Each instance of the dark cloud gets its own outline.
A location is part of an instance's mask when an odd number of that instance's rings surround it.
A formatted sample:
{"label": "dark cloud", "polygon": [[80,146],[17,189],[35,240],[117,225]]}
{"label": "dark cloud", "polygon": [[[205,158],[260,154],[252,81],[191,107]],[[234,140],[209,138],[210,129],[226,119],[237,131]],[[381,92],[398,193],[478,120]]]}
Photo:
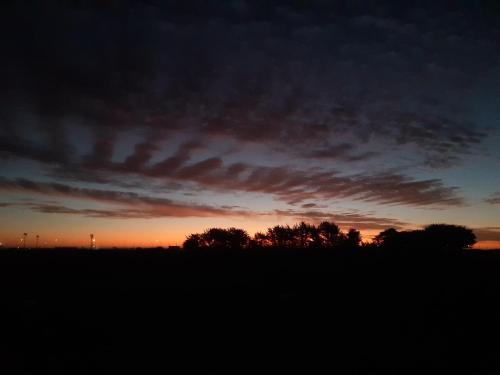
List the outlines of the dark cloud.
{"label": "dark cloud", "polygon": [[[437,4],[407,6],[334,2],[245,1],[225,2],[126,1],[127,7],[68,5],[48,1],[38,5],[12,4],[1,14],[1,34],[13,36],[4,42],[1,66],[0,157],[34,160],[44,164],[43,171],[56,180],[99,183],[127,189],[140,188],[150,191],[158,183],[183,189],[189,183],[194,189],[264,193],[291,204],[302,204],[304,209],[317,208],[309,200],[334,201],[346,199],[421,207],[452,206],[464,204],[457,187],[446,185],[441,178],[417,178],[411,169],[403,173],[386,172],[410,164],[439,169],[448,168],[480,150],[489,133],[474,121],[473,110],[479,75],[485,78],[500,61],[499,28],[478,7],[466,6],[447,13]],[[131,202],[168,207],[171,203],[114,191],[112,198],[101,191],[75,190],[63,184],[42,185],[20,180],[1,184],[43,194],[64,194],[120,203]],[[219,145],[234,142],[235,154],[246,147],[262,146],[258,154],[231,158],[222,155]],[[75,132],[75,123],[89,131],[90,139],[79,139]],[[128,153],[119,161],[117,150],[127,143]],[[196,207],[202,212],[210,212],[208,207]],[[84,142],[88,152],[78,151]],[[402,155],[410,155],[411,161],[403,160]]]}
{"label": "dark cloud", "polygon": [[[407,224],[398,220],[357,213],[335,213],[320,211],[281,210],[258,212],[245,210],[240,206],[226,206],[216,207],[176,202],[162,198],[145,197],[135,193],[127,192],[79,188],[61,184],[39,182],[21,179],[15,180],[1,179],[0,184],[0,190],[21,193],[38,194],[42,196],[53,196],[79,200],[89,200],[109,204],[110,208],[95,209],[83,208],[74,208],[63,205],[55,201],[22,200],[17,203],[0,204],[0,207],[15,206],[28,208],[36,212],[58,214],[67,214],[98,218],[119,218],[123,219],[138,218],[187,217],[234,216],[284,216],[300,220],[307,220],[315,222],[326,220],[333,221],[344,227],[355,227],[359,229],[382,229],[390,227],[399,228]],[[313,207],[309,205],[303,205],[308,209]]]}
{"label": "dark cloud", "polygon": [[318,148],[312,151],[307,153],[303,156],[307,158],[324,159],[328,159],[352,162],[362,161],[374,158],[380,153],[372,151],[365,151],[361,153],[356,153],[357,146],[351,143],[343,142],[344,143],[334,144],[330,145],[324,148]]}
{"label": "dark cloud", "polygon": [[500,192],[498,192],[491,194],[489,197],[485,198],[485,200],[484,201],[490,204],[495,204],[493,205],[500,204]]}
{"label": "dark cloud", "polygon": [[158,147],[154,142],[150,141],[141,142],[135,146],[133,154],[127,157],[123,164],[125,169],[130,169],[134,170],[142,167],[148,163],[158,149]]}
{"label": "dark cloud", "polygon": [[320,211],[307,211],[285,210],[277,210],[276,213],[279,216],[293,217],[299,220],[305,220],[303,221],[318,223],[322,221],[329,221],[334,222],[343,228],[355,228],[361,230],[383,230],[389,228],[399,229],[409,225],[408,224],[398,220],[370,215],[357,213],[336,213]]}
{"label": "dark cloud", "polygon": [[340,144],[332,145],[328,149],[316,150],[310,154],[311,157],[320,158],[338,158],[343,157],[354,149],[354,145],[345,142]]}
{"label": "dark cloud", "polygon": [[210,178],[214,175],[214,171],[218,171],[222,167],[223,163],[221,159],[212,157],[190,165],[184,167],[180,169],[175,173],[173,177],[178,179],[185,180],[203,181]]}
{"label": "dark cloud", "polygon": [[[8,104],[3,112],[7,122],[13,123],[19,110],[32,112],[41,124],[56,123],[62,119],[72,117],[103,132],[93,154],[97,157],[109,158],[110,145],[106,143],[110,129],[151,128],[163,130],[191,126],[205,135],[229,136],[241,141],[277,143],[281,146],[309,145],[342,133],[350,133],[359,140],[395,141],[392,146],[418,145],[429,165],[441,165],[466,151],[472,152],[485,135],[468,118],[465,94],[476,82],[477,73],[498,61],[498,55],[487,52],[494,50],[496,33],[486,34],[482,28],[465,28],[452,16],[429,9],[405,13],[399,7],[376,14],[356,14],[356,7],[343,7],[343,12],[335,12],[336,5],[317,4],[306,11],[290,2],[279,5],[245,5],[244,19],[239,19],[231,4],[216,6],[193,4],[182,11],[173,3],[163,5],[153,12],[149,5],[135,1],[114,14],[86,8],[40,6],[40,10],[46,17],[27,11],[20,5],[5,13],[6,24],[12,27],[17,39],[6,46],[4,83]],[[147,141],[139,146],[129,163],[141,163],[147,160],[152,145]],[[317,156],[342,153],[338,144],[310,151]],[[28,30],[18,30],[15,18],[24,16]],[[204,17],[196,16],[192,9],[203,9]],[[29,49],[36,43],[45,47],[38,50]],[[361,150],[352,160],[357,160],[366,153]],[[7,151],[14,152],[11,144]]]}
{"label": "dark cloud", "polygon": [[500,243],[500,227],[485,227],[483,228],[475,228],[474,231],[479,241],[499,241]]}
{"label": "dark cloud", "polygon": [[75,215],[96,218],[134,219],[140,218],[145,219],[167,217],[206,217],[226,215],[231,216],[283,216],[297,220],[306,220],[314,223],[326,220],[332,221],[345,228],[354,227],[363,230],[381,230],[389,227],[400,228],[408,224],[398,220],[350,212],[338,212],[287,210],[274,210],[259,212],[248,211],[239,206],[229,206],[213,207],[175,202],[167,199],[144,197],[134,193],[75,188],[66,185],[36,182],[24,180],[10,181],[3,179],[0,183],[0,190],[22,193],[35,193],[44,196],[56,196],[73,199],[92,200],[109,204],[110,208],[93,209],[89,208],[75,208],[66,206],[54,201],[22,200],[16,203],[0,204],[0,207],[18,207],[27,208],[38,213]]}
{"label": "dark cloud", "polygon": [[301,207],[305,209],[316,208],[318,207],[318,205],[314,203],[304,203],[306,204],[302,204]]}
{"label": "dark cloud", "polygon": [[[439,179],[416,180],[404,175],[391,173],[367,174],[344,174],[337,171],[312,171],[292,168],[287,166],[270,167],[238,163],[225,164],[221,158],[212,157],[189,164],[191,152],[195,145],[183,143],[173,155],[158,163],[151,165],[131,165],[126,163],[105,164],[88,171],[91,175],[101,171],[95,178],[108,174],[119,173],[123,175],[142,176],[146,178],[160,178],[166,181],[176,181],[180,183],[194,183],[201,189],[209,189],[223,191],[234,191],[253,192],[270,194],[281,200],[294,204],[300,203],[308,199],[321,199],[334,200],[347,198],[386,204],[398,204],[414,206],[456,206],[464,203],[456,187],[447,187]],[[86,176],[85,168],[79,173],[75,164],[68,174],[59,173],[69,179],[81,180],[81,176]]]}
{"label": "dark cloud", "polygon": [[14,133],[3,132],[6,134],[0,134],[0,158],[21,158],[34,160],[49,164],[57,164],[64,163],[71,158],[71,151],[69,146],[59,145],[55,142],[41,143],[36,143],[31,140],[23,138]]}
{"label": "dark cloud", "polygon": [[65,210],[69,213],[79,213],[89,216],[105,216],[106,212],[111,212],[113,217],[203,217],[233,215],[246,215],[244,211],[236,211],[209,206],[178,202],[163,198],[149,197],[130,192],[80,188],[57,183],[45,183],[22,179],[12,180],[0,179],[0,190],[21,193],[27,193],[95,201],[107,204],[125,206],[111,210],[89,210],[71,209],[55,204],[42,204],[28,203],[36,210],[42,212],[54,212],[61,213]]}
{"label": "dark cloud", "polygon": [[118,133],[116,129],[111,129],[107,127],[102,127],[104,128],[97,130],[93,129],[94,144],[93,142],[92,150],[90,154],[85,156],[83,162],[88,168],[98,167],[102,165],[110,164],[112,159],[115,147],[117,140]]}
{"label": "dark cloud", "polygon": [[106,209],[84,209],[72,208],[56,204],[37,204],[33,203],[28,205],[27,205],[32,211],[50,214],[64,214],[75,215],[94,218],[139,219],[146,219],[168,217],[202,217],[219,216],[222,214],[222,210],[218,212],[197,210],[195,207],[191,207],[187,210],[179,210],[178,207],[159,207],[153,208],[153,207],[138,209],[128,208]]}

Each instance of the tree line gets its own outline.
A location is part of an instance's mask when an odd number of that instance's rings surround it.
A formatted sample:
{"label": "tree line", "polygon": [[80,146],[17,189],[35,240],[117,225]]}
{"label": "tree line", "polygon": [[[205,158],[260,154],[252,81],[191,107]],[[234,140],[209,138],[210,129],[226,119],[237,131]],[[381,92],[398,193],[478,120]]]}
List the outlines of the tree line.
{"label": "tree line", "polygon": [[336,223],[325,221],[317,225],[301,222],[292,226],[286,225],[278,225],[269,228],[264,232],[258,232],[252,237],[245,230],[232,227],[227,229],[219,228],[210,228],[201,233],[194,233],[187,236],[183,246],[185,250],[206,249],[232,249],[236,250],[258,248],[305,249],[338,249],[351,250],[360,248],[392,250],[425,249],[435,249],[447,252],[453,252],[471,248],[476,242],[476,238],[472,230],[463,226],[444,224],[431,224],[420,230],[400,231],[393,228],[386,229],[375,236],[372,242],[363,242],[360,232],[355,229],[350,229],[344,233]]}

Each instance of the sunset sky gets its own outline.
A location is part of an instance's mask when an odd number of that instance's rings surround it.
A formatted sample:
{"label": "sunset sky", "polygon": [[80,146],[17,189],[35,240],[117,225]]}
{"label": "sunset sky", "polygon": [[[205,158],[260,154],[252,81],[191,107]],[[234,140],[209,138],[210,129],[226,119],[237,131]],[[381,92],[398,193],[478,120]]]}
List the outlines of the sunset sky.
{"label": "sunset sky", "polygon": [[310,0],[294,1],[126,1],[81,1],[7,2],[0,10],[1,53],[0,74],[0,242],[5,246],[18,246],[25,231],[32,246],[37,233],[42,246],[87,246],[90,232],[96,236],[98,246],[161,246],[181,244],[187,234],[211,227],[241,227],[251,234],[276,224],[334,221],[343,229],[358,228],[366,239],[386,228],[410,229],[433,223],[462,224],[474,229],[483,248],[500,247],[500,8],[495,2],[441,1],[378,2]]}

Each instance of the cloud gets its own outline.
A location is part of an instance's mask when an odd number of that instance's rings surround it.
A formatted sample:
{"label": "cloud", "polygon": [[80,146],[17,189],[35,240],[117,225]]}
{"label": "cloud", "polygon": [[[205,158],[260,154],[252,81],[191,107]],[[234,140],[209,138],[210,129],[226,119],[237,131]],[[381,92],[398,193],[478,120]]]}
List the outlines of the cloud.
{"label": "cloud", "polygon": [[320,207],[317,204],[313,203],[304,203],[306,204],[302,204],[301,207],[305,209],[316,208]]}
{"label": "cloud", "polygon": [[[109,174],[139,176],[146,178],[160,178],[166,181],[173,181],[181,183],[196,183],[200,189],[209,189],[228,192],[234,191],[270,194],[280,200],[293,204],[297,204],[309,199],[333,200],[350,199],[386,204],[395,204],[421,207],[430,206],[440,207],[462,205],[465,201],[458,195],[458,188],[445,186],[439,179],[417,180],[405,175],[383,172],[376,174],[344,174],[337,171],[312,171],[292,168],[287,166],[268,167],[239,162],[226,164],[219,157],[210,157],[190,164],[191,146],[184,144],[171,156],[162,161],[152,165],[140,165],[125,167],[126,163],[107,163],[88,170],[89,175],[101,172],[110,180]],[[67,175],[62,170],[57,176],[80,180],[87,177],[86,169],[78,170],[78,166],[74,165]],[[102,175],[96,175],[95,179]]]}
{"label": "cloud", "polygon": [[[462,159],[480,151],[489,133],[473,120],[479,74],[486,78],[498,61],[499,39],[480,22],[466,28],[455,18],[471,9],[459,10],[452,14],[416,6],[415,11],[382,12],[378,6],[354,5],[343,7],[327,2],[314,2],[316,6],[281,3],[275,6],[265,2],[205,3],[191,7],[155,2],[138,3],[111,16],[111,12],[95,12],[91,7],[47,5],[45,18],[28,11],[23,4],[13,5],[2,14],[0,31],[13,36],[4,47],[0,73],[3,103],[0,109],[0,157],[35,160],[44,165],[39,170],[58,180],[106,184],[123,189],[140,188],[149,192],[158,186],[234,192],[261,193],[293,205],[311,205],[310,201],[333,202],[344,199],[418,207],[449,207],[465,204],[458,187],[446,185],[441,178],[417,178],[407,164],[443,169],[458,165]],[[91,133],[90,139],[76,137],[74,123]],[[25,187],[25,191],[49,190],[61,195],[61,187]],[[223,156],[219,146],[228,143],[236,150],[232,156]],[[145,200],[125,194],[121,201],[116,193],[113,202]],[[86,194],[94,199],[102,193],[96,191]],[[73,190],[70,194],[85,196],[86,192]],[[243,154],[257,145],[259,152]],[[139,134],[140,140],[130,138],[130,133]],[[33,45],[44,45],[43,50],[34,50]],[[185,23],[194,14],[205,14]],[[404,174],[386,171],[404,169]]]}
{"label": "cloud", "polygon": [[36,212],[51,214],[63,214],[99,218],[131,219],[136,218],[189,217],[236,216],[250,217],[265,216],[284,216],[296,219],[317,222],[325,220],[333,221],[343,227],[354,227],[361,230],[372,229],[384,229],[390,227],[399,228],[407,224],[394,219],[379,217],[367,214],[347,212],[348,213],[310,210],[311,205],[304,205],[309,210],[291,210],[248,211],[238,206],[223,206],[217,207],[177,202],[162,198],[148,197],[129,192],[78,188],[56,183],[48,183],[32,181],[23,179],[14,180],[0,179],[0,190],[21,193],[26,193],[80,200],[87,200],[105,203],[110,207],[101,209],[77,208],[69,207],[61,204],[56,201],[37,201],[32,199],[11,203],[1,203],[0,207],[16,206],[28,208]]}
{"label": "cloud", "polygon": [[[477,71],[487,72],[494,58],[492,51],[498,43],[479,28],[462,29],[452,15],[424,8],[410,17],[403,13],[393,17],[379,15],[378,7],[358,9],[355,5],[339,11],[335,5],[316,4],[307,11],[291,4],[265,5],[267,15],[262,19],[263,4],[234,7],[223,5],[199,5],[181,9],[172,3],[159,6],[154,13],[148,4],[137,3],[129,9],[118,12],[116,17],[84,7],[49,7],[50,23],[18,4],[4,15],[6,28],[17,38],[6,46],[2,82],[8,95],[2,114],[5,123],[18,124],[20,112],[30,112],[43,129],[52,124],[62,127],[66,118],[74,119],[98,133],[90,160],[109,161],[113,147],[113,133],[126,129],[160,131],[189,129],[203,137],[229,137],[239,141],[265,143],[291,152],[302,148],[315,157],[344,156],[346,162],[364,160],[376,155],[365,148],[373,142],[407,151],[409,146],[417,146],[416,153],[423,163],[432,167],[444,167],[457,164],[464,153],[475,152],[487,134],[469,118],[470,91],[477,83]],[[32,148],[22,136],[14,143],[2,142],[2,150],[7,153],[49,161],[64,161],[59,152],[49,153],[58,142],[50,142],[52,147]],[[156,146],[153,139],[139,143],[125,164],[135,167],[149,161]],[[203,9],[204,18],[188,24],[181,21],[188,9]],[[355,154],[341,138],[347,135],[357,140]],[[31,35],[37,35],[38,44],[44,45],[43,51],[31,51]],[[42,55],[36,60],[30,57],[36,52]],[[26,21],[16,22],[21,13]],[[234,22],[244,15],[245,22]],[[81,43],[83,32],[87,42]]]}
{"label": "cloud", "polygon": [[339,212],[311,211],[291,210],[276,210],[275,214],[279,216],[291,217],[308,222],[318,223],[324,221],[328,221],[333,222],[343,228],[353,228],[361,230],[383,230],[389,228],[399,229],[408,226],[408,223],[395,219],[373,216],[373,215],[349,212],[337,213]]}
{"label": "cloud", "polygon": [[490,196],[484,199],[485,202],[490,204],[497,205],[495,204],[500,204],[500,192],[497,192],[490,195]]}
{"label": "cloud", "polygon": [[478,241],[499,241],[500,243],[500,227],[485,227],[483,228],[475,228],[473,229],[475,234],[476,234]]}
{"label": "cloud", "polygon": [[10,132],[8,128],[5,128],[2,135],[0,131],[0,158],[21,158],[34,160],[49,164],[64,163],[71,158],[71,147],[65,142],[64,138],[61,138],[60,142],[50,141],[46,141],[43,143],[36,143],[20,136],[14,132]]}
{"label": "cloud", "polygon": [[360,154],[355,152],[356,146],[351,143],[344,142],[337,144],[331,145],[322,149],[316,149],[303,156],[310,158],[323,159],[330,159],[346,161],[361,161],[369,159],[374,157],[378,155],[378,153],[373,151],[367,151]]}
{"label": "cloud", "polygon": [[[348,212],[339,212],[288,210],[275,210],[254,212],[245,210],[238,206],[223,206],[219,208],[175,203],[165,200],[155,199],[155,203],[151,205],[151,200],[139,197],[135,197],[134,201],[125,203],[122,200],[122,195],[118,194],[119,198],[114,200],[115,192],[108,192],[104,194],[110,198],[103,198],[102,193],[96,198],[88,198],[87,194],[85,199],[105,201],[119,207],[104,208],[100,209],[78,208],[69,207],[56,202],[46,201],[29,201],[9,203],[5,205],[0,203],[0,207],[18,207],[27,208],[35,212],[50,214],[74,215],[93,218],[120,219],[144,219],[178,217],[205,217],[220,216],[265,217],[274,216],[292,218],[298,221],[304,221],[316,223],[323,221],[329,221],[334,222],[343,228],[355,228],[361,230],[382,230],[390,227],[398,229],[408,225],[407,223],[394,219],[375,216],[367,214]],[[71,189],[61,189],[66,191],[65,198],[82,199],[80,194]],[[20,185],[21,191],[30,185],[24,183]],[[44,188],[37,191],[45,191],[50,196],[49,189]],[[0,189],[6,188],[3,183]],[[59,195],[60,189],[57,189]],[[12,186],[7,189],[11,190]]]}
{"label": "cloud", "polygon": [[95,218],[122,219],[144,219],[168,217],[202,217],[219,216],[224,215],[223,211],[214,209],[205,210],[198,207],[183,206],[179,205],[172,206],[164,205],[153,207],[149,206],[137,209],[131,208],[103,209],[82,209],[72,208],[56,204],[39,204],[33,203],[25,206],[28,206],[31,210],[42,213],[53,214],[63,214],[76,215]]}
{"label": "cloud", "polygon": [[26,193],[95,201],[111,205],[118,205],[119,209],[103,210],[74,209],[55,204],[23,203],[36,211],[48,213],[59,213],[82,214],[86,216],[101,217],[143,218],[162,217],[189,217],[232,216],[245,216],[246,212],[204,205],[176,202],[168,199],[144,196],[131,192],[79,188],[57,183],[47,183],[21,179],[14,180],[0,179],[0,190],[21,193]]}
{"label": "cloud", "polygon": [[183,180],[191,180],[200,181],[207,177],[204,176],[214,176],[214,171],[218,171],[222,167],[223,163],[220,158],[211,157],[201,161],[184,167],[178,170],[172,177]]}
{"label": "cloud", "polygon": [[[146,174],[153,177],[158,177],[165,176],[172,172],[177,170],[187,162],[191,159],[191,154],[193,151],[202,147],[200,142],[193,141],[189,141],[184,143],[180,145],[176,152],[172,155],[167,157],[163,160],[154,164],[145,171],[145,175]],[[130,169],[134,171],[138,169]]]}

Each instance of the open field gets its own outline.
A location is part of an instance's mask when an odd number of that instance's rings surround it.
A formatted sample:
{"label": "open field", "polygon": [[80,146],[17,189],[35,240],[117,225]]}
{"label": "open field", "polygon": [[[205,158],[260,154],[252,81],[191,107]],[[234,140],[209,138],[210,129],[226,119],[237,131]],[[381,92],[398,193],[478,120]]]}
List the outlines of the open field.
{"label": "open field", "polygon": [[500,368],[499,343],[500,253],[471,251],[461,255],[445,257],[413,256],[400,257],[366,252],[295,251],[207,252],[184,253],[157,250],[75,251],[47,250],[17,251],[5,250],[0,253],[1,314],[3,325],[1,340],[2,366],[12,373],[93,373],[97,370],[121,371],[133,369],[144,372],[157,368],[208,371],[272,370],[277,371],[296,369],[308,372],[321,369],[346,369],[350,372],[372,373],[377,371],[458,367],[475,374],[488,373]]}

